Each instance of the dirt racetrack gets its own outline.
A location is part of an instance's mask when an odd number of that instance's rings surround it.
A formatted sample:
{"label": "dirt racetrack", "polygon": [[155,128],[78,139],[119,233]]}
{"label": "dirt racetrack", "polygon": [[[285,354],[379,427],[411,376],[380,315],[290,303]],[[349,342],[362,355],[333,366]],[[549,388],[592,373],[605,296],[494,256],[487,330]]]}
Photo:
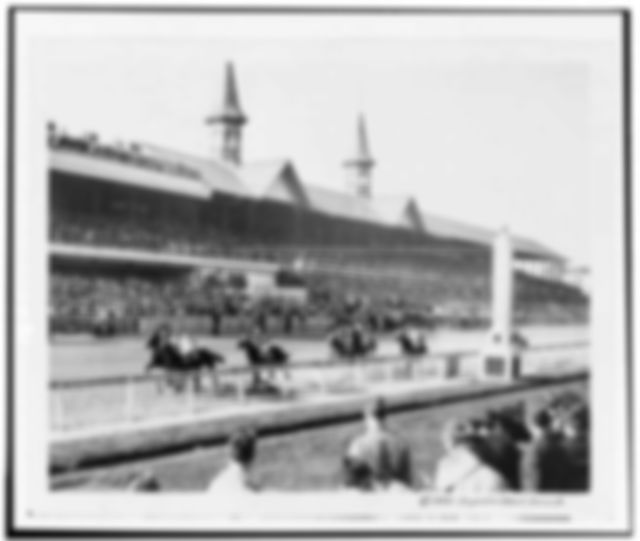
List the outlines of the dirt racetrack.
{"label": "dirt racetrack", "polygon": [[[54,337],[51,347],[50,370],[50,378],[55,381],[61,381],[123,375],[141,374],[149,358],[149,352],[145,349],[145,337],[126,337],[100,340],[89,337]],[[478,349],[486,338],[486,331],[482,330],[467,331],[443,329],[432,333],[429,337],[430,348],[433,352]],[[523,332],[530,342],[537,345],[588,340],[589,328],[584,326],[537,326],[523,328]],[[282,341],[283,345],[290,350],[295,363],[303,363],[312,360],[325,359],[328,355],[328,349],[324,339],[297,339],[293,338]],[[228,366],[237,366],[247,364],[236,346],[237,338],[197,337],[198,343],[220,352],[226,356]],[[377,352],[382,355],[398,354],[398,345],[392,339],[382,339]]]}

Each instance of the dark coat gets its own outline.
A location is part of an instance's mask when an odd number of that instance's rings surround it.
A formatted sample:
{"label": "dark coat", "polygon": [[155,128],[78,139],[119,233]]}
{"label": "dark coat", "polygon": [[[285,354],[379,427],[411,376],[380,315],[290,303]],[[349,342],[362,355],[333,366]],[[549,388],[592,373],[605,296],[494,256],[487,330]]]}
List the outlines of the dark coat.
{"label": "dark coat", "polygon": [[412,463],[410,450],[408,444],[384,428],[366,432],[356,437],[348,446],[347,457],[368,465],[375,481],[385,485],[395,481],[408,486],[412,486]]}
{"label": "dark coat", "polygon": [[564,449],[567,454],[568,468],[566,479],[566,491],[588,491],[590,487],[590,455],[588,437],[584,435],[565,442]]}
{"label": "dark coat", "polygon": [[520,476],[521,472],[521,452],[519,448],[509,436],[500,433],[496,433],[488,436],[486,440],[487,448],[487,462],[503,476],[511,490],[520,490],[521,482]]}
{"label": "dark coat", "polygon": [[569,465],[568,454],[559,436],[552,434],[547,434],[534,440],[524,451],[522,458],[522,473],[521,477],[523,490],[539,492],[560,492],[566,489],[568,482]]}

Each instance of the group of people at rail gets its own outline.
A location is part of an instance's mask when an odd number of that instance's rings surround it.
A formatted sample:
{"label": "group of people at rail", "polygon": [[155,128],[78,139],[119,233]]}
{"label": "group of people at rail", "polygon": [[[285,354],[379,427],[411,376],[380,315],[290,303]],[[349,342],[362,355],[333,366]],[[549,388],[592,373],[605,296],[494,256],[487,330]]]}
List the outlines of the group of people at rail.
{"label": "group of people at rail", "polygon": [[[393,429],[386,403],[380,397],[365,405],[361,430],[353,435],[344,448],[342,456],[336,456],[341,472],[341,482],[335,489],[340,491],[367,494],[396,493],[430,491],[455,495],[484,495],[498,493],[536,492],[547,493],[582,493],[589,490],[591,478],[589,404],[586,398],[571,391],[565,391],[551,397],[545,405],[524,417],[522,404],[498,410],[490,410],[464,420],[450,420],[443,425],[441,436],[441,453],[433,471],[421,471],[415,467],[414,455],[419,449],[412,448],[404,437]],[[270,486],[261,486],[256,473],[260,462],[258,435],[251,428],[243,427],[230,434],[227,449],[227,464],[213,474],[207,488],[208,493],[222,498],[242,494],[269,494]],[[161,480],[150,471],[134,473],[126,486],[131,491],[162,491]]]}
{"label": "group of people at rail", "polygon": [[[51,275],[50,286],[49,316],[51,333],[93,333],[102,337],[140,332],[142,321],[155,318],[204,317],[206,327],[200,331],[215,334],[233,333],[253,322],[270,332],[289,333],[323,331],[328,323],[341,315],[349,297],[361,298],[371,308],[366,316],[371,327],[377,330],[391,330],[403,314],[410,312],[417,317],[443,325],[459,327],[471,327],[485,325],[488,316],[473,303],[440,302],[435,300],[424,302],[407,292],[397,296],[393,284],[365,287],[369,282],[363,279],[363,284],[337,276],[330,279],[312,276],[308,280],[308,296],[305,302],[284,298],[249,299],[240,277],[229,276],[228,283],[205,283],[200,277],[186,276],[153,276],[126,274],[86,273],[54,270]],[[520,306],[516,300],[516,317],[522,311],[531,316],[530,306]]]}
{"label": "group of people at rail", "polygon": [[302,303],[284,298],[264,298],[251,303],[242,289],[214,284],[207,284],[187,278],[159,279],[147,279],[136,277],[124,277],[94,276],[71,273],[53,273],[51,283],[50,321],[52,332],[57,333],[91,332],[99,336],[109,336],[140,332],[141,321],[145,319],[192,317],[206,318],[208,325],[200,331],[214,335],[236,331],[252,323],[267,331],[275,329],[285,334],[303,329],[326,311],[323,305],[313,302]]}
{"label": "group of people at rail", "polygon": [[325,290],[312,290],[305,301],[284,298],[268,297],[251,300],[242,289],[212,277],[145,278],[133,276],[90,275],[66,272],[53,272],[50,284],[50,325],[53,333],[91,332],[99,336],[112,336],[120,334],[141,332],[141,320],[190,318],[196,317],[204,320],[206,326],[199,333],[216,335],[241,332],[253,326],[264,332],[287,334],[310,332],[323,333],[332,322],[356,316],[364,320],[375,331],[394,330],[403,317],[411,316],[415,320],[422,318],[422,323],[426,323],[431,310],[431,306],[415,307],[392,295],[374,304],[362,296],[336,294]]}

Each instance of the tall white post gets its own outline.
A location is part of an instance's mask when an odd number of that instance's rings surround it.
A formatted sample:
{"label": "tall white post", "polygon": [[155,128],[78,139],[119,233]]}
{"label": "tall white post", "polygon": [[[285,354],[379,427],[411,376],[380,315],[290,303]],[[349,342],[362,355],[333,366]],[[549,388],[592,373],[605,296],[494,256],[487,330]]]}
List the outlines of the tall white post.
{"label": "tall white post", "polygon": [[508,228],[504,227],[496,235],[493,246],[492,271],[492,316],[491,329],[483,359],[483,374],[485,378],[510,380],[514,377],[512,342],[511,338],[513,327],[513,278],[512,245],[511,238]]}
{"label": "tall white post", "polygon": [[492,334],[508,338],[512,332],[513,302],[513,271],[511,238],[507,227],[500,230],[494,239],[492,269]]}

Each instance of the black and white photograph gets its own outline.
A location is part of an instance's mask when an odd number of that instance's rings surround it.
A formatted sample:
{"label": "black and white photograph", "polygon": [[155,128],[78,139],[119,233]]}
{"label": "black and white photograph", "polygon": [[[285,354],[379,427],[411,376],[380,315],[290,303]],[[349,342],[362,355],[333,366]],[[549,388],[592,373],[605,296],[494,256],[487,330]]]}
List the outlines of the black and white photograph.
{"label": "black and white photograph", "polygon": [[12,8],[9,56],[10,250],[9,466],[10,521],[15,532],[186,533],[363,532],[562,533],[629,531],[632,518],[632,384],[630,338],[630,194],[628,129],[630,12],[605,6],[562,10],[462,9],[186,7],[142,6]]}

